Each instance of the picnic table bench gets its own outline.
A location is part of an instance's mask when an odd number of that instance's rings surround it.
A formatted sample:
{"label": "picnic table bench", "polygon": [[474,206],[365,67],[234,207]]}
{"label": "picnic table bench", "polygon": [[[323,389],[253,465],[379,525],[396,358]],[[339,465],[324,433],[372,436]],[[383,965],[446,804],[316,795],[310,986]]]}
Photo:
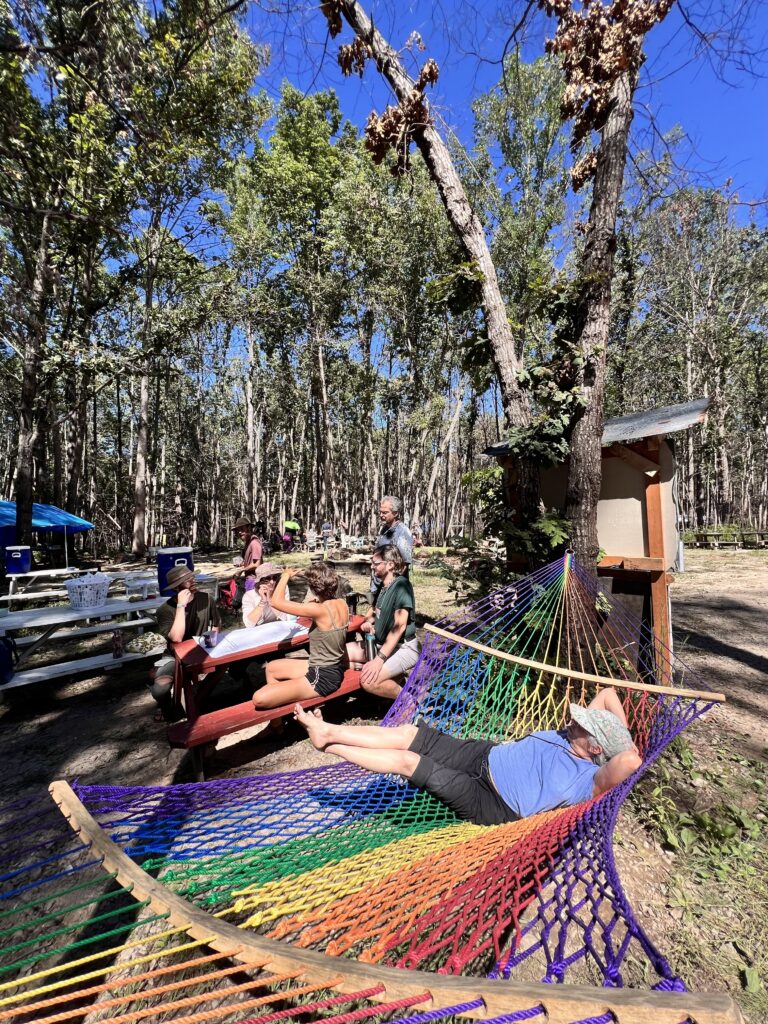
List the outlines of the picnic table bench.
{"label": "picnic table bench", "polygon": [[[18,662],[17,669],[11,679],[0,686],[0,693],[13,689],[59,677],[110,668],[117,668],[130,661],[148,657],[148,654],[126,654],[116,660],[110,653],[58,662],[52,665],[32,669],[20,670],[32,654],[51,639],[73,639],[108,631],[141,628],[154,620],[139,614],[156,608],[164,602],[162,597],[133,602],[120,597],[112,597],[98,608],[74,609],[69,606],[54,606],[11,612],[0,619],[0,636],[22,629],[42,629],[40,633],[21,639],[18,645],[24,647]],[[77,628],[76,624],[89,620],[106,620],[92,623],[83,628]],[[117,619],[123,615],[132,616],[127,619]],[[67,629],[61,627],[76,627]]]}
{"label": "picnic table bench", "polygon": [[[284,656],[289,652],[298,650],[308,645],[309,633],[303,633],[292,638],[269,643],[216,658],[193,639],[172,645],[177,667],[174,682],[174,697],[177,703],[183,703],[187,720],[168,725],[167,734],[170,747],[191,750],[196,778],[199,782],[205,778],[204,746],[232,733],[291,714],[295,702],[285,706],[257,711],[251,701],[204,713],[201,708],[228,666],[237,661]],[[360,671],[350,669],[345,672],[340,688],[328,697],[318,697],[299,702],[305,707],[319,706],[329,700],[348,695],[360,688]],[[347,635],[353,635],[363,623],[365,616],[351,615]],[[309,624],[309,620],[298,620],[302,624]]]}
{"label": "picnic table bench", "polygon": [[700,531],[695,533],[695,545],[698,547],[707,547],[715,549],[726,547],[739,547],[741,543],[739,536],[729,537],[725,537],[716,531]]}
{"label": "picnic table bench", "polygon": [[756,548],[765,547],[768,536],[768,531],[762,531],[755,530],[751,531],[741,531],[741,537],[742,545],[746,548]]}
{"label": "picnic table bench", "polygon": [[31,570],[25,573],[8,573],[9,587],[9,596],[22,593],[39,581],[52,579],[56,580],[66,577],[74,577],[92,571],[74,567],[53,569]]}
{"label": "picnic table bench", "polygon": [[66,599],[68,595],[66,589],[54,589],[35,591],[26,591],[18,593],[11,593],[4,595],[0,595],[0,606],[7,604],[9,608],[13,605],[18,604],[29,604],[33,602],[48,602]]}

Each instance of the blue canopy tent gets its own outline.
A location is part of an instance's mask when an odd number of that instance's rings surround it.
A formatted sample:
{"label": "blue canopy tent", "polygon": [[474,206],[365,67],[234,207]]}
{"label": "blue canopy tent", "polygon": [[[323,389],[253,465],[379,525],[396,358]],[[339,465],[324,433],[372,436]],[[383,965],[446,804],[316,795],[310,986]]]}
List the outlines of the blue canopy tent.
{"label": "blue canopy tent", "polygon": [[[92,523],[52,505],[33,503],[33,514],[32,525],[33,531],[62,533],[66,536],[94,529]],[[0,501],[0,546],[4,547],[16,544],[16,503],[12,501]],[[66,541],[64,547],[66,564],[68,565],[68,554]]]}

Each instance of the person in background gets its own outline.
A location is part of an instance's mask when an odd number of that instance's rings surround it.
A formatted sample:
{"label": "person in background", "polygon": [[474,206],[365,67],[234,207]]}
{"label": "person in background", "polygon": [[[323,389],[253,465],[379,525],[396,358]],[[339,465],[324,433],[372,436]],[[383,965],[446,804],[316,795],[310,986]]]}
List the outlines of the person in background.
{"label": "person in background", "polygon": [[233,575],[237,577],[252,577],[258,567],[263,563],[263,549],[261,541],[254,533],[252,523],[248,517],[240,517],[235,523],[233,528],[244,546],[243,559],[243,565],[239,566]]}
{"label": "person in background", "polygon": [[170,645],[184,641],[211,631],[218,632],[220,625],[219,613],[213,598],[206,593],[197,591],[194,571],[185,566],[176,566],[169,570],[166,584],[177,593],[157,609],[157,632],[166,638],[168,645],[167,653],[155,664],[154,675],[150,690],[152,696],[160,707],[155,720],[176,721],[183,717],[183,712],[175,703],[172,690],[175,672],[175,661]]}
{"label": "person in background", "polygon": [[294,550],[295,542],[301,531],[301,525],[296,519],[289,519],[285,521],[283,531],[283,548],[285,553],[289,553]]}
{"label": "person in background", "polygon": [[320,532],[324,551],[329,550],[334,533],[334,528],[332,524],[326,520],[321,524]]}
{"label": "person in background", "polygon": [[227,585],[231,589],[232,607],[235,611],[241,608],[245,587],[245,581],[252,578],[257,568],[263,563],[263,549],[261,541],[254,533],[252,524],[249,518],[241,517],[236,520],[233,529],[244,546],[242,564],[235,564],[232,582],[235,586]]}
{"label": "person in background", "polygon": [[[381,523],[378,536],[374,544],[375,549],[388,545],[394,545],[399,551],[406,566],[405,575],[407,576],[412,562],[413,544],[413,539],[409,529],[402,521],[403,502],[398,498],[390,495],[386,495],[380,499],[379,512]],[[372,571],[370,585],[370,605],[375,606],[381,584],[376,575]]]}
{"label": "person in background", "polygon": [[376,548],[372,557],[372,570],[380,584],[378,599],[375,607],[370,610],[361,629],[363,633],[374,634],[377,655],[366,663],[362,645],[356,642],[346,645],[350,661],[353,665],[362,664],[361,687],[367,691],[385,698],[394,699],[398,696],[405,680],[417,661],[421,650],[421,645],[416,635],[414,593],[410,581],[404,576],[406,567],[399,550],[393,544]]}
{"label": "person in background", "polygon": [[[283,569],[272,562],[265,562],[256,570],[252,581],[246,581],[246,590],[242,603],[242,614],[243,622],[246,627],[255,626],[280,620],[287,621],[293,618],[289,613],[275,610],[271,604],[271,599]],[[290,597],[286,590],[286,598]]]}
{"label": "person in background", "polygon": [[[339,584],[338,575],[322,562],[303,570],[296,568],[284,570],[272,595],[270,603],[274,610],[314,620],[309,635],[309,659],[286,658],[269,662],[266,667],[266,684],[253,694],[253,703],[258,711],[317,696],[326,697],[340,688],[347,662],[346,635],[349,623],[349,611],[346,600],[336,597]],[[286,595],[289,580],[300,573],[306,579],[309,589],[306,601],[301,603],[289,600]]]}

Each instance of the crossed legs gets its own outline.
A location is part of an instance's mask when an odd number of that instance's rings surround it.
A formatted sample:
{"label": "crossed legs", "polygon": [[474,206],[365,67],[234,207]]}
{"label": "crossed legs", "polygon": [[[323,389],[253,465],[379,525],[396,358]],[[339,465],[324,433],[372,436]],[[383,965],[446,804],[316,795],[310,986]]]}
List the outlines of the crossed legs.
{"label": "crossed legs", "polygon": [[344,760],[374,772],[397,774],[410,779],[419,764],[420,756],[409,749],[417,734],[417,727],[409,724],[393,727],[336,725],[324,721],[319,711],[309,712],[297,704],[294,710],[294,717],[307,731],[314,748],[336,755]]}

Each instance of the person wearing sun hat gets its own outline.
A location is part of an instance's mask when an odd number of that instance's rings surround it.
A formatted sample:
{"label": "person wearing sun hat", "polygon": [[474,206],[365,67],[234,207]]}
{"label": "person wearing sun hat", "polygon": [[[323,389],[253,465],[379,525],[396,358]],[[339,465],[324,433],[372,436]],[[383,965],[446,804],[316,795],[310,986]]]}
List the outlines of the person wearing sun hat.
{"label": "person wearing sun hat", "polygon": [[613,757],[625,751],[635,750],[635,746],[629,731],[616,714],[610,711],[593,707],[585,707],[571,702],[569,708],[572,722],[577,723],[589,736],[592,748],[591,753],[593,762],[601,766],[605,764]]}
{"label": "person wearing sun hat", "polygon": [[170,645],[199,636],[211,630],[218,631],[220,624],[220,617],[215,603],[211,596],[197,590],[194,571],[187,566],[174,566],[167,574],[167,585],[177,593],[157,609],[157,631],[168,640],[168,652],[155,664],[154,676],[150,689],[151,695],[159,705],[161,717],[167,721],[178,720],[182,712],[174,703],[172,691],[175,668],[175,661]]}
{"label": "person wearing sun hat", "polygon": [[[255,626],[280,620],[288,621],[294,618],[289,613],[275,610],[271,604],[271,598],[277,583],[283,571],[281,567],[271,562],[264,562],[255,571],[252,582],[246,581],[246,590],[242,603],[242,614],[243,622],[246,627]],[[285,595],[290,601],[290,594]]]}
{"label": "person wearing sun hat", "polygon": [[629,777],[643,763],[628,729],[625,712],[614,688],[603,689],[586,708],[571,704],[571,719],[564,729],[535,732],[513,742],[498,743],[488,740],[459,738],[445,734],[423,723],[386,727],[337,725],[324,722],[319,712],[308,713],[297,703],[293,715],[306,729],[314,747],[374,772],[397,774],[437,797],[460,818],[481,825],[500,824],[560,807],[575,805],[598,797]]}

